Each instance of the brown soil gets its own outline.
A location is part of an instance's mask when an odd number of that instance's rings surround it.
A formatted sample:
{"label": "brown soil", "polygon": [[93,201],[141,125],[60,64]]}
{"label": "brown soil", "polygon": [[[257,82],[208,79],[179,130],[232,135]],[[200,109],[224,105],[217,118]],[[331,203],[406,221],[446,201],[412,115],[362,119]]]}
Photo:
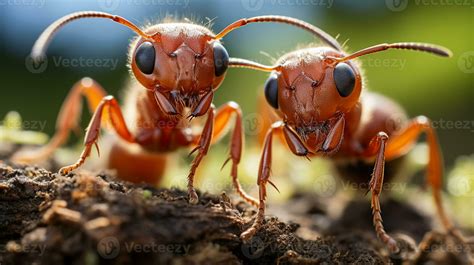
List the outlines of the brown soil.
{"label": "brown soil", "polygon": [[336,218],[327,215],[327,198],[318,198],[314,195],[299,194],[282,206],[299,223],[284,223],[273,217],[268,217],[264,226],[250,242],[244,243],[239,238],[240,233],[250,226],[255,209],[240,201],[233,202],[224,194],[218,195],[199,193],[201,199],[197,205],[188,205],[186,192],[175,189],[163,189],[121,182],[106,174],[95,175],[85,172],[63,176],[36,167],[21,167],[0,161],[0,264],[226,264],[452,264],[468,264],[472,248],[438,232],[431,232],[431,219],[405,203],[389,200],[383,204],[385,225],[388,231],[395,235],[402,249],[400,253],[390,255],[374,236],[370,211],[367,201],[351,201],[345,205],[342,215]]}

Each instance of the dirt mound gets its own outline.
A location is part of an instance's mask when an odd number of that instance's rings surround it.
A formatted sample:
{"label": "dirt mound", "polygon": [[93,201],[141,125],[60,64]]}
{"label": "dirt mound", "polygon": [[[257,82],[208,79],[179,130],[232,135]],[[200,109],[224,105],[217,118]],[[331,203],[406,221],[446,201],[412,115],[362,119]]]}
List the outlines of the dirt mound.
{"label": "dirt mound", "polygon": [[[403,250],[398,254],[390,256],[374,236],[370,222],[370,210],[366,203],[350,202],[339,219],[330,221],[331,225],[323,231],[316,226],[306,227],[303,230],[319,235],[312,240],[301,236],[300,224],[282,222],[273,217],[267,218],[265,227],[258,232],[251,242],[242,242],[239,237],[240,233],[250,226],[255,209],[242,202],[233,203],[225,194],[219,195],[201,193],[198,205],[189,205],[186,192],[175,189],[159,189],[144,185],[135,185],[119,181],[106,174],[95,175],[84,172],[62,176],[35,167],[17,168],[0,163],[0,264],[139,264],[251,264],[384,264],[392,263],[397,264],[468,264],[468,251],[448,236],[436,233],[425,233],[431,230],[429,219],[407,205],[389,200],[383,208],[394,216],[386,218],[388,231],[397,231],[408,235],[397,235]],[[300,195],[289,201],[286,207],[290,209],[295,204],[305,204],[306,210],[301,215],[308,219],[328,218],[323,209],[318,211],[314,196]],[[424,238],[420,245],[424,251],[414,242]]]}

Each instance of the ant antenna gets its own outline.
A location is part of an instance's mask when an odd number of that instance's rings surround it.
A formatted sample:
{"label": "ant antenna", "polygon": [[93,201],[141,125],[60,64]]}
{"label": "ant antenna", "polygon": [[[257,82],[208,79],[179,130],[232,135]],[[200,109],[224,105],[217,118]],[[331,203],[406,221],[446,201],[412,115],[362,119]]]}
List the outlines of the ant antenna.
{"label": "ant antenna", "polygon": [[238,28],[246,25],[251,23],[272,22],[288,24],[299,27],[303,29],[308,31],[317,36],[332,47],[339,51],[342,51],[342,48],[336,39],[331,36],[319,28],[312,25],[308,23],[294,18],[283,16],[271,16],[259,16],[245,19],[241,19],[236,21],[229,25],[214,37],[216,39],[220,39],[232,31]]}
{"label": "ant antenna", "polygon": [[40,36],[35,43],[32,49],[31,56],[34,59],[41,59],[44,55],[46,49],[52,39],[53,35],[62,27],[66,24],[72,21],[83,18],[105,18],[110,19],[116,22],[126,26],[131,29],[135,32],[140,36],[146,39],[152,39],[152,36],[145,33],[135,25],[131,22],[119,16],[108,14],[108,13],[92,11],[84,11],[82,12],[78,12],[72,13],[61,18],[57,20],[46,29]]}
{"label": "ant antenna", "polygon": [[365,55],[379,52],[384,51],[390,49],[400,49],[413,50],[431,53],[439,56],[448,57],[452,57],[452,52],[448,49],[444,47],[431,44],[424,43],[404,42],[402,43],[394,43],[390,44],[384,43],[385,44],[380,44],[366,48],[344,57],[340,58],[334,58],[335,61],[340,62],[346,61],[352,59]]}
{"label": "ant antenna", "polygon": [[229,67],[240,68],[246,68],[263,71],[266,72],[270,72],[275,70],[279,70],[280,66],[279,65],[275,66],[269,66],[257,63],[249,60],[237,58],[230,58],[229,61]]}

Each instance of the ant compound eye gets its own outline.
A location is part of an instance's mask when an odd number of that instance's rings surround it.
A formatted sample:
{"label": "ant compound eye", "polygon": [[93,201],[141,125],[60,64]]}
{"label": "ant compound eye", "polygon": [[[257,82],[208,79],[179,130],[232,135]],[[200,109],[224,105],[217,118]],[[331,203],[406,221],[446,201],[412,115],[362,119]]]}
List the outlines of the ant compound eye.
{"label": "ant compound eye", "polygon": [[354,88],[356,79],[355,74],[352,68],[347,64],[342,62],[342,63],[337,64],[334,70],[333,75],[335,84],[338,91],[341,97],[345,97],[349,96],[352,92]]}
{"label": "ant compound eye", "polygon": [[228,53],[221,43],[217,42],[214,42],[213,47],[214,60],[215,72],[215,76],[220,76],[225,73],[228,67],[229,61],[229,57]]}
{"label": "ant compound eye", "polygon": [[150,74],[153,73],[154,68],[155,64],[155,50],[152,43],[150,42],[143,42],[138,48],[135,55],[135,62],[142,73],[146,74]]}
{"label": "ant compound eye", "polygon": [[264,93],[267,101],[273,108],[278,109],[278,78],[277,74],[272,74],[267,80],[264,87]]}

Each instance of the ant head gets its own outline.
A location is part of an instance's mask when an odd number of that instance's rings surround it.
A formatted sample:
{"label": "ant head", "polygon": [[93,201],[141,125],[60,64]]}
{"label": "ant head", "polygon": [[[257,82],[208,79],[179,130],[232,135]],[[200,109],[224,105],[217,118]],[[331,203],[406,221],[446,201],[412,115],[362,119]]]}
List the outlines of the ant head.
{"label": "ant head", "polygon": [[31,57],[35,60],[43,59],[45,51],[54,34],[64,25],[75,20],[85,18],[106,18],[132,29],[138,36],[132,47],[130,55],[130,64],[133,74],[143,86],[154,93],[158,104],[162,111],[171,115],[178,114],[183,107],[193,108],[191,116],[200,116],[207,112],[211,105],[214,91],[222,82],[229,63],[229,55],[219,40],[224,34],[218,38],[208,29],[198,25],[187,23],[169,23],[154,25],[143,31],[132,23],[121,17],[102,12],[86,11],[73,13],[60,18],[48,27],[40,36],[33,47]]}
{"label": "ant head", "polygon": [[279,60],[277,66],[265,68],[274,70],[265,84],[265,95],[268,102],[273,108],[277,109],[286,121],[296,127],[309,127],[327,121],[333,117],[349,112],[357,103],[361,94],[362,84],[360,72],[357,66],[352,60],[357,57],[390,49],[407,49],[427,52],[442,56],[449,57],[452,53],[445,48],[429,44],[417,43],[395,43],[391,44],[380,44],[359,51],[346,56],[342,51],[337,51],[331,48],[312,48],[295,51],[284,56]]}
{"label": "ant head", "polygon": [[[266,71],[274,71],[266,84],[265,92],[268,102],[293,122],[313,120],[320,121],[327,119],[336,113],[348,111],[355,105],[360,94],[361,86],[360,73],[350,60],[363,55],[392,48],[424,51],[443,56],[450,56],[450,51],[443,48],[431,45],[415,43],[405,43],[383,44],[367,48],[345,57],[339,43],[327,33],[312,25],[296,19],[282,16],[261,16],[235,21],[214,36],[207,28],[187,23],[158,24],[143,31],[132,23],[121,17],[102,12],[87,11],[73,13],[57,20],[42,33],[34,45],[31,54],[33,60],[44,60],[44,52],[53,36],[61,27],[74,20],[85,18],[104,18],[112,20],[129,28],[139,35],[131,51],[131,68],[135,76],[142,85],[154,93],[157,102],[163,112],[172,115],[180,113],[177,103],[182,107],[192,107],[191,117],[206,114],[212,103],[214,90],[221,84],[228,67],[243,67]],[[232,31],[249,23],[272,22],[288,24],[302,28],[321,38],[331,48],[309,49],[285,56],[280,60],[281,64],[274,67],[262,65],[251,61],[229,57],[227,52],[219,40]]]}
{"label": "ant head", "polygon": [[229,56],[226,50],[219,40],[214,39],[214,35],[206,28],[198,25],[187,23],[166,23],[150,27],[145,32],[153,38],[149,39],[139,37],[133,45],[130,51],[130,63],[132,72],[140,83],[148,89],[153,90],[158,89],[162,94],[172,93],[186,98],[194,96],[196,100],[199,95],[215,89],[222,83],[228,66]]}
{"label": "ant head", "polygon": [[449,57],[452,53],[445,48],[429,44],[415,43],[396,43],[392,44],[380,44],[359,51],[346,56],[342,51],[327,47],[323,48],[312,48],[295,51],[280,58],[277,65],[272,67],[252,64],[248,62],[240,64],[245,67],[272,72],[265,84],[265,96],[267,101],[277,112],[282,118],[285,124],[293,129],[305,141],[312,152],[320,152],[331,153],[338,149],[342,141],[345,128],[345,115],[353,109],[358,103],[362,88],[362,82],[360,72],[357,66],[352,60],[360,56],[393,48],[414,50],[427,52],[442,56]]}
{"label": "ant head", "polygon": [[192,108],[191,116],[201,116],[211,107],[214,91],[222,82],[226,71],[229,66],[240,67],[247,65],[263,66],[250,61],[237,59],[238,62],[232,65],[226,50],[219,40],[230,32],[247,24],[261,22],[272,22],[288,24],[302,28],[326,40],[329,45],[339,50],[339,44],[324,32],[306,22],[283,16],[261,16],[238,20],[230,24],[219,33],[215,35],[207,28],[189,23],[170,23],[160,24],[150,27],[143,31],[132,23],[122,17],[102,12],[87,11],[72,13],[57,20],[44,31],[35,43],[32,50],[31,57],[35,60],[40,60],[44,58],[44,52],[53,36],[61,27],[74,20],[85,18],[105,18],[126,26],[135,32],[139,36],[132,46],[130,54],[130,64],[133,74],[142,85],[153,93],[159,106],[164,113],[171,115],[179,114],[183,106]]}
{"label": "ant head", "polygon": [[286,122],[293,125],[297,128],[323,122],[339,114],[348,112],[357,104],[362,90],[362,82],[360,72],[355,63],[351,61],[337,63],[333,58],[343,58],[344,54],[331,48],[325,47],[298,50],[288,54],[279,59],[278,63],[279,67],[276,71],[272,72],[265,85],[265,95],[269,104],[280,112]]}

